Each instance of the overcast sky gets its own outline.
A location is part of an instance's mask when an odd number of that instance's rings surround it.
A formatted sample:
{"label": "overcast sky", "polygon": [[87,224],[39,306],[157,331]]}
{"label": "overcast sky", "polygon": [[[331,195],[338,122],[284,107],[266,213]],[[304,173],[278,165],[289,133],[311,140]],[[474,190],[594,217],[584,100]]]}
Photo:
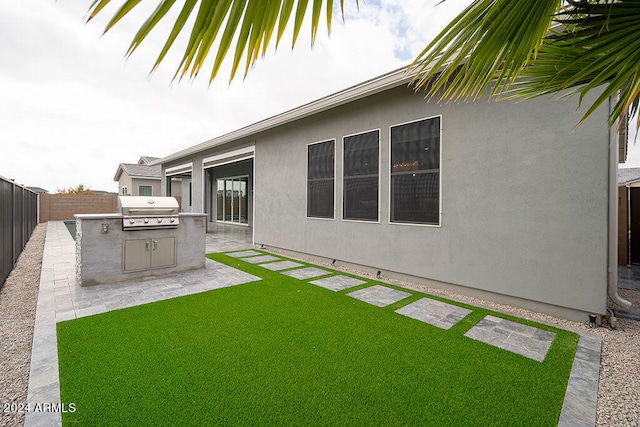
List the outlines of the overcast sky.
{"label": "overcast sky", "polygon": [[171,85],[171,78],[181,56],[183,44],[177,44],[172,56],[149,78],[149,71],[167,35],[169,22],[149,38],[132,57],[125,61],[124,54],[133,35],[149,10],[155,7],[156,1],[142,1],[139,13],[124,20],[108,33],[100,38],[105,23],[116,5],[95,20],[85,25],[85,14],[92,0],[0,1],[0,144],[0,175],[25,185],[43,187],[51,192],[83,184],[95,190],[118,191],[113,179],[119,163],[136,163],[140,156],[164,156],[293,108],[407,64],[445,24],[451,20],[469,2],[453,0],[436,7],[438,1],[398,0],[360,2],[359,13],[349,0],[345,24],[336,16],[330,37],[321,30],[316,43],[311,49],[307,29],[292,52],[289,36],[275,53],[272,48],[264,60],[260,60],[245,80],[238,78],[228,84],[228,65],[212,85],[208,85],[208,72],[200,78]]}
{"label": "overcast sky", "polygon": [[85,13],[93,0],[0,1],[0,175],[25,185],[43,187],[51,192],[83,184],[95,190],[118,191],[113,179],[119,163],[136,163],[140,156],[162,157],[330,94],[408,64],[435,34],[466,6],[470,0],[450,0],[438,6],[439,0],[391,0],[360,2],[360,11],[355,10],[355,1],[347,1],[346,23],[335,17],[330,38],[323,26],[312,49],[306,27],[294,51],[290,49],[290,37],[284,40],[276,53],[271,48],[265,60],[260,60],[244,81],[240,77],[228,84],[228,64],[221,72],[218,79],[209,87],[208,71],[193,82],[170,83],[184,45],[179,40],[163,65],[149,78],[149,71],[168,34],[170,22],[151,34],[134,55],[125,62],[124,54],[135,31],[158,2],[147,0],[141,3],[138,13],[126,18],[107,34],[101,37],[104,25],[120,2],[116,3],[94,21],[85,25]]}

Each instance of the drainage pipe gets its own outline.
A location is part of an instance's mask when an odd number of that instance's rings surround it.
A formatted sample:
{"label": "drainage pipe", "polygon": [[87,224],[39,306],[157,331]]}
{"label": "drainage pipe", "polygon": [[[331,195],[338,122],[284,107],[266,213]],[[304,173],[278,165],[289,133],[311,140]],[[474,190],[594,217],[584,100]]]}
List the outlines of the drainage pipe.
{"label": "drainage pipe", "polygon": [[[618,132],[613,128],[609,128],[609,209],[608,263],[608,294],[610,299],[617,305],[628,308],[632,306],[631,302],[624,299],[618,294],[618,228],[618,187],[617,178],[619,155],[619,143]],[[613,97],[609,97],[609,111],[611,111],[613,101]]]}
{"label": "drainage pipe", "polygon": [[640,320],[640,312],[637,311],[620,308],[613,309],[618,317],[622,318],[626,318],[636,320]]}

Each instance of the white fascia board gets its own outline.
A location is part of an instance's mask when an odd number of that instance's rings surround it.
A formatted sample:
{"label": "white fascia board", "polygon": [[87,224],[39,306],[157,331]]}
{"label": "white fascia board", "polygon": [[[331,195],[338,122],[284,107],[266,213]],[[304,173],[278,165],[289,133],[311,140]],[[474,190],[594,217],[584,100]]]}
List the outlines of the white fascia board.
{"label": "white fascia board", "polygon": [[189,162],[184,164],[183,164],[165,169],[165,176],[169,176],[171,175],[178,174],[186,172],[192,172],[193,166],[193,162]]}
{"label": "white fascia board", "polygon": [[120,177],[123,172],[123,169],[121,163],[118,167],[118,168],[114,177],[114,181],[119,181]]}
{"label": "white fascia board", "polygon": [[154,180],[160,180],[163,178],[159,177],[139,176],[132,175],[134,176],[129,176],[129,178],[133,179],[137,179]]}
{"label": "white fascia board", "polygon": [[251,145],[251,146],[229,151],[223,153],[208,157],[203,159],[203,165],[204,169],[215,166],[220,166],[224,164],[232,163],[254,157],[255,145]]}
{"label": "white fascia board", "polygon": [[410,73],[408,67],[404,67],[320,99],[256,123],[177,152],[153,162],[149,165],[162,164],[185,157],[190,156],[202,151],[265,131],[284,124],[295,121],[344,104],[408,83],[413,79],[414,75]]}

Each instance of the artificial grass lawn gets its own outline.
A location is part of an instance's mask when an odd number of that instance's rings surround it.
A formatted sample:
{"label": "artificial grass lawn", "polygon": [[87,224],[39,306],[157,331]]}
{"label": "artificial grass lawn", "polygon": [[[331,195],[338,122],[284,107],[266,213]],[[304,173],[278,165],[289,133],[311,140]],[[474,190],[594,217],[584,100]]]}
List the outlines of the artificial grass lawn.
{"label": "artificial grass lawn", "polygon": [[543,363],[466,338],[462,335],[487,314],[496,314],[484,309],[459,304],[474,311],[448,331],[396,314],[393,310],[425,296],[413,290],[410,298],[382,309],[344,295],[357,288],[337,293],[221,254],[212,254],[210,258],[263,278],[259,281],[59,323],[57,327],[62,402],[75,403],[76,412],[63,414],[64,425],[197,425],[202,424],[281,425],[557,425],[578,338],[575,333],[530,323],[557,335]]}

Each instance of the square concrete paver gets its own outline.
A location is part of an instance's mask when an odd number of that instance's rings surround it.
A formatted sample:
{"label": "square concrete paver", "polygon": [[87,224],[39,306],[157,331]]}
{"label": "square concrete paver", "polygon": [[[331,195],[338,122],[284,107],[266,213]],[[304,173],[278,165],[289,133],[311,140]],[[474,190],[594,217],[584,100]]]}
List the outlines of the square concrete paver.
{"label": "square concrete paver", "polygon": [[361,280],[354,278],[341,275],[338,275],[316,280],[309,283],[328,289],[335,291],[339,291],[360,285],[366,283],[366,281]]}
{"label": "square concrete paver", "polygon": [[265,262],[276,261],[280,260],[282,259],[271,255],[261,255],[263,256],[258,256],[248,257],[238,258],[243,261],[254,264],[265,263]]}
{"label": "square concrete paver", "polygon": [[398,313],[443,329],[449,329],[468,314],[472,311],[470,310],[428,298],[423,298],[395,311]]}
{"label": "square concrete paver", "polygon": [[488,315],[465,333],[466,337],[492,345],[502,349],[516,353],[537,361],[543,361],[552,342],[555,337],[555,333],[503,319],[494,316]]}
{"label": "square concrete paver", "polygon": [[284,261],[275,262],[271,262],[264,264],[260,264],[261,267],[268,269],[272,271],[279,271],[303,266],[304,265],[293,261],[286,260]]}
{"label": "square concrete paver", "polygon": [[308,268],[303,268],[287,271],[282,273],[282,274],[302,280],[321,276],[331,274],[331,272],[321,269],[313,267],[306,267]]}
{"label": "square concrete paver", "polygon": [[242,251],[230,252],[224,253],[227,255],[236,258],[240,258],[259,255],[263,255],[263,253],[253,250],[246,250]]}
{"label": "square concrete paver", "polygon": [[380,285],[375,285],[352,292],[347,295],[360,300],[379,307],[384,307],[408,297],[413,294],[406,292],[390,288]]}

